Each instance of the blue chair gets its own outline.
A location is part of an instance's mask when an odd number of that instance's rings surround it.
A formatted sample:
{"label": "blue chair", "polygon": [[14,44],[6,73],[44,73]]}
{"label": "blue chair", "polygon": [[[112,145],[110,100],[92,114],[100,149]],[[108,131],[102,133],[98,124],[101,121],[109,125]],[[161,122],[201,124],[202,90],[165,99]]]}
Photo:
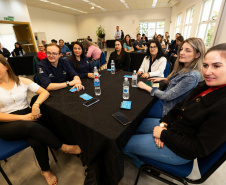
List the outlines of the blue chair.
{"label": "blue chair", "polygon": [[[21,140],[7,141],[0,138],[0,161],[3,160],[6,162],[8,161],[6,159],[25,149],[28,147],[29,147],[29,145],[26,140],[22,139]],[[9,185],[13,185],[12,184],[8,177],[0,165],[0,171],[5,179]],[[55,161],[56,163],[57,161],[57,160],[51,148],[50,150]]]}
{"label": "blue chair", "polygon": [[35,74],[33,78],[33,81],[39,85],[40,85],[40,80],[39,82],[38,74]]}
{"label": "blue chair", "polygon": [[172,63],[168,62],[166,63],[166,67],[164,71],[164,77],[166,78],[169,74],[171,70],[171,64]]}
{"label": "blue chair", "polygon": [[100,59],[100,67],[105,64],[106,64],[106,60],[105,55],[102,51]]}
{"label": "blue chair", "polygon": [[178,185],[174,183],[163,177],[160,177],[160,174],[162,174],[180,182],[185,185],[188,185],[188,183],[196,184],[200,184],[206,181],[225,161],[226,157],[226,143],[224,143],[224,144],[207,157],[201,158],[197,158],[198,165],[201,176],[201,178],[199,179],[190,179],[186,177],[191,173],[193,166],[193,161],[190,162],[186,164],[180,165],[171,165],[159,162],[148,158],[142,157],[141,158],[146,164],[142,165],[139,169],[139,170],[135,183],[135,185],[137,185],[139,178],[141,172],[142,172],[157,179],[170,185]]}
{"label": "blue chair", "polygon": [[105,59],[107,58],[107,51],[104,51]]}

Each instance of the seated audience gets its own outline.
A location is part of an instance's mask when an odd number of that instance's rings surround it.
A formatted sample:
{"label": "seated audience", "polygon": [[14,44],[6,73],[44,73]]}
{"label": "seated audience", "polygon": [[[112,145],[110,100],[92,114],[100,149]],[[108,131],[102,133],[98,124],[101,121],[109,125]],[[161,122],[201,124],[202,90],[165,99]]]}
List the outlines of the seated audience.
{"label": "seated audience", "polygon": [[91,40],[90,36],[88,36],[87,39],[88,40],[92,42],[92,38]]}
{"label": "seated audience", "polygon": [[178,36],[176,39],[176,46],[173,48],[172,49],[169,53],[170,55],[169,59],[172,65],[173,66],[171,66],[173,70],[174,66],[176,60],[178,56],[177,54],[180,46],[181,44],[181,42],[182,44],[184,40],[183,36]]}
{"label": "seated audience", "polygon": [[165,43],[162,38],[162,35],[159,34],[157,37],[158,42],[160,43],[163,49],[165,49],[166,48]]}
{"label": "seated audience", "polygon": [[140,50],[145,49],[145,45],[144,47],[142,40],[141,39],[141,35],[139,32],[137,35],[137,41],[136,39],[133,46],[135,50]]}
{"label": "seated audience", "polygon": [[150,110],[148,114],[148,117],[160,118],[168,113],[176,103],[181,102],[198,83],[201,79],[201,67],[203,59],[205,52],[205,46],[202,39],[196,38],[189,38],[183,42],[180,46],[179,51],[179,56],[176,61],[175,66],[173,70],[170,75],[166,78],[154,78],[148,79],[154,82],[158,82],[162,81],[163,83],[168,84],[167,90],[162,91],[155,87],[151,87],[140,81],[137,86],[140,88],[145,90],[149,92],[151,96],[155,96],[159,99]]}
{"label": "seated audience", "polygon": [[172,49],[176,47],[176,38],[182,35],[180,33],[176,33],[174,42],[173,39],[171,42],[173,41],[173,42],[170,46],[168,50],[165,51],[168,52],[170,53],[170,51],[174,50]]}
{"label": "seated audience", "polygon": [[93,67],[86,56],[85,56],[82,44],[81,43],[77,41],[78,42],[74,42],[73,48],[73,52],[72,55],[68,60],[69,63],[71,63],[72,67],[75,68],[75,69],[78,74],[80,78],[94,78]]}
{"label": "seated audience", "polygon": [[22,55],[25,53],[23,49],[19,43],[20,42],[16,42],[15,45],[15,49],[13,51],[14,56],[20,56],[20,51]]}
{"label": "seated audience", "polygon": [[156,32],[155,33],[153,37],[153,40],[157,40],[157,36],[158,36]]}
{"label": "seated audience", "polygon": [[[69,145],[65,144],[61,141],[49,130],[40,123],[41,112],[39,106],[49,97],[49,92],[44,89],[30,80],[26,78],[18,77],[14,74],[9,64],[4,57],[0,55],[0,95],[0,100],[1,104],[0,109],[0,137],[5,140],[10,140],[8,141],[23,139],[27,140],[29,144],[33,149],[35,153],[36,158],[41,169],[41,173],[45,178],[48,184],[55,185],[57,184],[57,178],[50,170],[49,160],[48,155],[48,150],[47,146],[55,150],[61,150],[66,153],[75,154],[80,154],[82,149],[77,145]],[[38,98],[30,109],[27,99],[27,90],[39,94]]]}
{"label": "seated audience", "polygon": [[138,69],[137,75],[140,76],[141,74],[141,78],[147,78],[155,76],[162,77],[164,77],[164,73],[163,75],[165,69],[167,60],[166,59],[164,56],[164,53],[159,42],[155,40],[151,40],[148,44],[147,47],[148,45],[147,51],[139,70]]}
{"label": "seated audience", "polygon": [[131,157],[134,164],[139,168],[139,167],[145,163],[138,157],[140,156],[152,159],[166,164],[177,165],[185,164],[197,158],[197,157],[202,158],[209,155],[226,142],[226,127],[225,120],[226,98],[226,43],[211,47],[205,55],[202,73],[204,77],[204,81],[200,82],[196,88],[181,102],[175,105],[169,113],[160,120],[151,118],[144,119],[134,135],[130,139],[126,146],[123,148],[123,152]]}
{"label": "seated audience", "polygon": [[46,45],[46,40],[45,39],[41,39],[43,40],[41,41],[44,46]]}
{"label": "seated audience", "polygon": [[170,41],[170,37],[168,32],[165,32],[165,35],[163,40],[165,43],[167,49],[168,49]]}
{"label": "seated audience", "polygon": [[145,34],[142,34],[142,38],[141,39],[143,43],[147,43],[148,41],[148,39]]}
{"label": "seated audience", "polygon": [[130,36],[131,35],[127,34],[124,39],[124,44],[123,45],[124,51],[129,52],[135,51],[134,50],[134,49],[132,45],[131,38],[130,40]]}
{"label": "seated audience", "polygon": [[114,60],[116,71],[125,70],[123,71],[128,71],[130,63],[130,58],[128,53],[123,50],[123,45],[121,40],[116,40],[115,43],[115,51],[111,53],[109,58],[107,67],[110,68],[111,68],[111,61]]}
{"label": "seated audience", "polygon": [[84,86],[81,85],[81,81],[76,72],[68,62],[60,57],[61,50],[59,46],[55,44],[51,44],[47,45],[47,58],[44,59],[37,64],[38,77],[42,87],[48,90],[56,90],[61,89],[67,87],[74,86],[71,88],[73,88],[77,87],[78,91],[84,89]]}
{"label": "seated audience", "polygon": [[53,39],[52,38],[51,43],[56,44],[57,44],[57,40]]}
{"label": "seated audience", "polygon": [[70,55],[71,52],[69,48],[67,48],[69,47],[64,44],[64,40],[60,39],[59,42],[59,46],[61,49],[62,55]]}
{"label": "seated audience", "polygon": [[6,48],[2,47],[1,42],[0,44],[0,54],[1,54],[6,58],[8,58],[10,55],[10,53]]}
{"label": "seated audience", "polygon": [[83,42],[84,47],[87,48],[88,48],[87,54],[86,55],[90,60],[91,62],[92,60],[92,64],[93,68],[95,65],[98,69],[99,67],[101,54],[101,50],[100,49],[97,45],[92,42],[87,40],[86,38]]}
{"label": "seated audience", "polygon": [[47,58],[45,47],[43,44],[39,44],[38,46],[39,50],[39,52],[37,52],[37,57],[40,61],[46,58]]}

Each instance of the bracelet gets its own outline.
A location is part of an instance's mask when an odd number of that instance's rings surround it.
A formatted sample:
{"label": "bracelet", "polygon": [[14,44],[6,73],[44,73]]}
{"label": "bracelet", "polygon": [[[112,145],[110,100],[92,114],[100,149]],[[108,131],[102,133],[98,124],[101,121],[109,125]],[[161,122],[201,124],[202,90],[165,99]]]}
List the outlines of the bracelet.
{"label": "bracelet", "polygon": [[42,105],[38,102],[35,102],[33,105],[37,104],[38,106]]}
{"label": "bracelet", "polygon": [[35,104],[32,105],[35,106],[39,107],[39,105]]}

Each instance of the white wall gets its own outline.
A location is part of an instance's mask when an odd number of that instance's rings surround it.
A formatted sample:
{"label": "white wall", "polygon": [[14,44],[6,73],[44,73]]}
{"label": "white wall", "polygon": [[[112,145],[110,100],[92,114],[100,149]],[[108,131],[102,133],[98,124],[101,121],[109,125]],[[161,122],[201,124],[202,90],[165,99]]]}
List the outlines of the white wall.
{"label": "white wall", "polygon": [[125,35],[130,34],[134,39],[136,36],[136,30],[139,25],[139,21],[142,20],[165,20],[165,31],[169,31],[170,26],[171,8],[157,8],[153,9],[138,10],[126,11],[116,12],[104,13],[94,14],[84,15],[80,15],[76,16],[78,33],[78,37],[81,38],[86,38],[89,34],[95,43],[97,40],[96,31],[98,26],[100,26],[104,27],[106,35],[105,40],[114,39],[114,34],[116,30],[117,25],[123,30]]}
{"label": "white wall", "polygon": [[35,7],[29,6],[28,5],[28,10],[30,14],[30,16],[32,27],[33,32],[44,32],[46,33],[47,43],[50,43],[52,39],[56,39],[57,40],[62,39],[66,42],[69,42],[77,40],[78,36],[77,31],[76,21],[76,17],[73,15],[71,15],[63,13]]}
{"label": "white wall", "polygon": [[26,3],[26,1],[24,0],[0,0],[0,20],[4,20],[4,17],[13,16],[14,16],[14,21],[26,22],[30,22],[30,18]]}

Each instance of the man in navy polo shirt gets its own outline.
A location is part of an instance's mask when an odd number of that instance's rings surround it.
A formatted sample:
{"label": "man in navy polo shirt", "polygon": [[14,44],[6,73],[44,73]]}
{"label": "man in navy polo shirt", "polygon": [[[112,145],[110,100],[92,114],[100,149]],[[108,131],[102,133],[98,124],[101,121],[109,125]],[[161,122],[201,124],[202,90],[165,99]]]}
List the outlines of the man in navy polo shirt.
{"label": "man in navy polo shirt", "polygon": [[47,47],[47,58],[44,59],[37,64],[37,66],[38,76],[42,87],[48,90],[56,90],[71,86],[73,86],[72,88],[76,87],[78,91],[82,89],[84,89],[84,87],[81,83],[81,81],[77,73],[69,64],[65,59],[60,58],[60,56],[61,50],[59,46],[55,44],[49,44]]}

